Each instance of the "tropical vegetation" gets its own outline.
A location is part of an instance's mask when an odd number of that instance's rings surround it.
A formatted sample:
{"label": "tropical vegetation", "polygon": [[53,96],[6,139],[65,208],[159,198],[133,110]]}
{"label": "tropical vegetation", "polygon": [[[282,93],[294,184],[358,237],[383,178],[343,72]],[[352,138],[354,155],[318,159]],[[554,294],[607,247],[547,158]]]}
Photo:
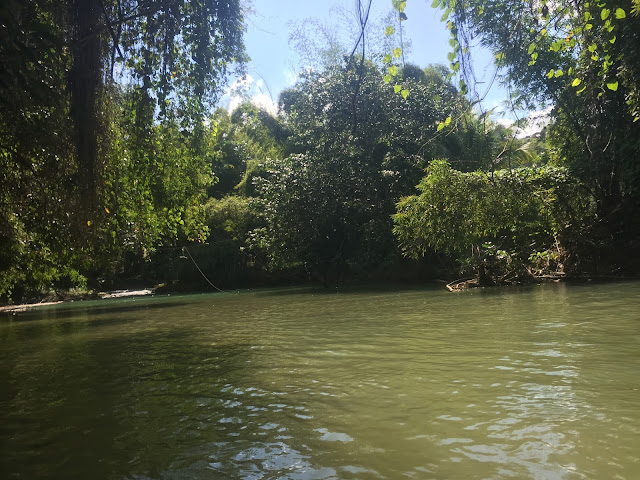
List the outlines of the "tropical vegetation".
{"label": "tropical vegetation", "polygon": [[[247,101],[230,112],[216,104],[229,73],[243,74],[245,14],[239,1],[136,0],[65,2],[6,0],[0,10],[0,299],[3,303],[76,289],[85,290],[140,283],[163,283],[175,288],[218,288],[316,280],[328,285],[351,280],[474,277],[480,285],[523,282],[575,274],[635,273],[640,232],[639,102],[640,28],[637,2],[524,2],[520,0],[435,0],[451,33],[451,65],[416,66],[403,61],[402,45],[393,45],[405,19],[406,1],[393,0],[396,23],[380,33],[376,48],[365,48],[373,33],[357,35],[356,49],[332,42],[325,51],[312,52],[321,62],[280,95],[277,115]],[[532,138],[522,136],[523,121],[505,128],[470,96],[472,37],[491,50],[513,93],[513,108],[552,106],[551,123]],[[359,2],[360,26],[365,33],[370,2]]]}

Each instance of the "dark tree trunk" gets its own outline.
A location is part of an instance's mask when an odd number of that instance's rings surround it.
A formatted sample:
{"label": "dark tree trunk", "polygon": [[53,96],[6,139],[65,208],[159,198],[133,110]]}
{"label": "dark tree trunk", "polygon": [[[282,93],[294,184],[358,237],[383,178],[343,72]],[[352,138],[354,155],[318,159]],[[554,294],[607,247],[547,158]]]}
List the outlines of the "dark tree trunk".
{"label": "dark tree trunk", "polygon": [[69,81],[71,93],[71,115],[75,125],[75,142],[77,156],[79,187],[79,193],[83,196],[81,205],[92,208],[96,197],[97,157],[98,144],[97,140],[98,130],[96,104],[102,74],[100,36],[98,31],[101,11],[100,0],[70,0],[70,14],[74,29],[74,33],[72,41],[73,63],[69,76]]}

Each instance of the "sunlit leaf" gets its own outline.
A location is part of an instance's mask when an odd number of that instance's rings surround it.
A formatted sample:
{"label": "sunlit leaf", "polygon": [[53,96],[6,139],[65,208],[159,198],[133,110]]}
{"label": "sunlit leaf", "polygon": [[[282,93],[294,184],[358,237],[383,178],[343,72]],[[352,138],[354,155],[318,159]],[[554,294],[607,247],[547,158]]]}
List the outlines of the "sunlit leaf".
{"label": "sunlit leaf", "polygon": [[386,74],[383,78],[384,83],[390,83],[392,79],[392,76],[388,74]]}
{"label": "sunlit leaf", "polygon": [[621,19],[626,18],[626,11],[621,8],[617,8],[615,12],[615,16],[617,19]]}
{"label": "sunlit leaf", "polygon": [[400,58],[402,55],[402,49],[398,47],[399,48],[394,48],[392,51],[393,56],[396,58]]}
{"label": "sunlit leaf", "polygon": [[574,87],[576,87],[581,84],[581,79],[577,78],[575,78],[572,83],[571,85]]}
{"label": "sunlit leaf", "polygon": [[402,88],[401,85],[396,84],[395,86],[394,84],[394,93],[396,93],[396,94],[400,92]]}
{"label": "sunlit leaf", "polygon": [[393,65],[388,68],[389,73],[393,76],[397,76],[398,70],[397,66]]}
{"label": "sunlit leaf", "polygon": [[393,34],[395,31],[394,27],[392,26],[387,26],[385,30],[385,35],[388,36],[393,35]]}
{"label": "sunlit leaf", "polygon": [[613,91],[617,91],[619,85],[618,81],[614,81],[616,82],[610,82],[606,84],[608,89]]}
{"label": "sunlit leaf", "polygon": [[406,98],[407,98],[409,94],[409,90],[405,89],[404,88],[401,92],[402,97],[406,100]]}
{"label": "sunlit leaf", "polygon": [[611,12],[609,9],[607,9],[605,8],[601,10],[601,18],[603,21],[607,19],[609,16]]}

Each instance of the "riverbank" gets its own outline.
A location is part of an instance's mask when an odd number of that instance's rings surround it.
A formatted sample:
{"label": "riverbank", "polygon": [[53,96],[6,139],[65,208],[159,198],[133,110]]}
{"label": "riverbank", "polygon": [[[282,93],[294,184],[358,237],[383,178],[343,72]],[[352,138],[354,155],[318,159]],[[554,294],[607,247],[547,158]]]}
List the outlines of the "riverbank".
{"label": "riverbank", "polygon": [[153,295],[159,286],[141,289],[125,289],[102,292],[66,292],[62,294],[58,293],[38,301],[13,305],[8,305],[0,306],[0,313],[17,313],[36,308],[55,305],[70,301],[75,301],[119,298],[137,296],[142,296]]}

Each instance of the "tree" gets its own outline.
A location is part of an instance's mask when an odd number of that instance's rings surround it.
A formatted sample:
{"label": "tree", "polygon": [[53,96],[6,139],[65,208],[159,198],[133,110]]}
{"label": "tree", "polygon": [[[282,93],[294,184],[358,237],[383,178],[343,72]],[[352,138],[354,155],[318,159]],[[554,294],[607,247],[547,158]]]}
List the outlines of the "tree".
{"label": "tree", "polygon": [[[594,202],[580,182],[569,174],[566,168],[557,167],[521,168],[495,171],[491,174],[479,171],[466,173],[455,170],[445,161],[438,160],[431,163],[424,178],[418,186],[419,194],[403,198],[397,205],[397,212],[394,216],[394,231],[406,256],[418,258],[433,250],[445,254],[458,261],[463,274],[477,273],[482,285],[525,279],[536,273],[547,273],[564,272],[565,263],[580,246],[583,237],[594,217]],[[540,272],[540,259],[553,260]]]}
{"label": "tree", "polygon": [[370,62],[360,63],[356,60],[332,67],[322,72],[305,74],[300,82],[280,100],[286,103],[285,125],[291,132],[288,143],[289,158],[265,161],[265,174],[256,180],[257,208],[267,225],[253,233],[253,244],[268,255],[274,267],[298,266],[323,277],[349,269],[369,269],[393,257],[395,252],[390,219],[396,201],[411,190],[420,178],[433,150],[447,148],[438,140],[431,142],[436,133],[436,120],[467,106],[446,81],[420,83],[408,78],[413,94],[407,98],[395,94],[392,86],[383,84],[381,72]]}
{"label": "tree", "polygon": [[[112,262],[126,249],[147,250],[154,241],[166,241],[170,236],[200,237],[202,231],[193,217],[194,193],[209,181],[209,169],[195,173],[203,154],[203,119],[230,67],[245,58],[242,40],[243,14],[238,0],[224,1],[72,0],[65,2],[8,0],[0,6],[0,211],[0,243],[7,246],[0,261],[1,297],[19,286],[36,291],[55,284],[75,283],[80,271],[87,273],[101,264],[105,250],[113,254]],[[117,199],[114,192],[127,192]],[[138,241],[131,242],[131,231]]]}
{"label": "tree", "polygon": [[622,246],[620,252],[635,248],[634,244],[640,236],[640,226],[635,213],[640,205],[640,171],[636,160],[640,151],[639,97],[640,53],[639,43],[640,17],[630,12],[637,12],[630,0],[619,2],[527,2],[520,0],[464,0],[435,0],[434,5],[443,7],[452,38],[453,69],[468,74],[471,41],[475,38],[494,52],[497,65],[506,71],[506,80],[516,93],[515,104],[529,108],[541,104],[553,104],[555,120],[547,130],[554,161],[566,165],[590,187],[598,203],[599,227],[592,234],[595,246],[610,248],[612,238]]}

